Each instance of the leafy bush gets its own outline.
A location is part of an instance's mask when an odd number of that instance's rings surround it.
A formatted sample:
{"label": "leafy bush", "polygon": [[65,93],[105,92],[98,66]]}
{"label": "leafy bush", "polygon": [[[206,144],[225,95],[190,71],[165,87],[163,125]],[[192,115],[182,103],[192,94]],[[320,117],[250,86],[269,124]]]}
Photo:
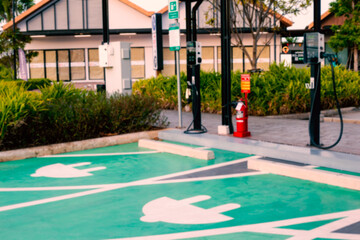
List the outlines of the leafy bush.
{"label": "leafy bush", "polygon": [[9,127],[18,127],[22,125],[27,116],[33,115],[36,112],[41,112],[43,109],[43,105],[39,94],[35,93],[27,92],[27,88],[23,85],[19,85],[13,82],[4,82],[0,82],[0,139],[4,138],[6,132]]}
{"label": "leafy bush", "polygon": [[5,66],[1,64],[0,65],[0,80],[7,79],[12,79],[12,71],[13,71],[12,69]]}
{"label": "leafy bush", "polygon": [[51,85],[51,80],[50,80],[46,78],[39,78],[35,79],[30,79],[27,81],[25,81],[25,86],[27,86],[29,90],[39,89],[42,88],[47,87]]}
{"label": "leafy bush", "polygon": [[[308,68],[298,69],[294,67],[287,67],[283,64],[271,64],[269,71],[251,75],[251,93],[248,95],[249,99],[249,113],[252,115],[270,115],[306,112],[310,110],[310,91],[305,88],[305,83],[310,82],[310,71]],[[176,77],[164,77],[160,75],[158,78],[153,78],[136,82],[134,85],[134,91],[143,95],[152,95],[160,101],[163,108],[173,109],[177,107],[177,96]],[[357,72],[348,71],[342,67],[335,67],[335,74],[338,96],[342,107],[353,106],[359,106],[360,102],[360,78]],[[221,74],[214,72],[207,73],[202,71],[200,76],[201,86],[201,97],[202,111],[213,113],[221,113]],[[321,76],[321,99],[322,109],[330,109],[336,106],[333,93],[331,74],[331,69],[328,65],[322,68]],[[241,72],[233,72],[231,76],[232,80],[232,101],[239,100],[242,96],[240,86]],[[185,93],[186,83],[186,77],[183,73],[181,77],[182,93]],[[185,103],[184,94],[182,94],[182,101]]]}
{"label": "leafy bush", "polygon": [[[13,124],[20,121],[10,118],[5,124],[7,127],[0,139],[0,148],[1,150],[63,142],[79,140],[109,135],[148,130],[157,127],[162,127],[166,126],[166,119],[160,115],[161,109],[157,101],[152,97],[136,95],[114,95],[107,98],[105,93],[98,93],[77,89],[71,85],[60,82],[47,87],[41,88],[41,93],[26,92],[26,88],[18,89],[21,94],[26,93],[37,97],[41,103],[37,110],[33,107],[27,114],[23,114],[21,118],[21,124]],[[14,112],[22,112],[15,108]],[[15,83],[11,83],[13,86],[17,87]]]}
{"label": "leafy bush", "polygon": [[41,78],[37,79],[30,79],[27,81],[21,80],[23,79],[12,80],[14,79],[3,79],[3,81],[9,82],[13,82],[19,86],[23,86],[29,90],[39,89],[45,87],[50,86],[51,84],[51,80],[44,78]]}

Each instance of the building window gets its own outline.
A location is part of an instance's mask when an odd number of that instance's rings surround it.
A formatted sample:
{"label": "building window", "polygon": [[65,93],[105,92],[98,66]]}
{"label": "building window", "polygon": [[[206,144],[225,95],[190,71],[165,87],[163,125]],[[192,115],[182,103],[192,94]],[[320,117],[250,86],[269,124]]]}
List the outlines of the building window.
{"label": "building window", "polygon": [[204,71],[208,72],[216,70],[214,68],[214,47],[202,47],[202,57],[201,70]]}
{"label": "building window", "polygon": [[36,57],[32,58],[31,62],[30,63],[30,78],[43,78],[45,77],[44,70],[44,51],[35,51],[39,54]]}
{"label": "building window", "polygon": [[33,58],[30,64],[30,78],[47,78],[54,81],[86,80],[85,71],[85,49],[67,49],[65,50],[46,50],[36,51],[39,53],[37,57]]}
{"label": "building window", "polygon": [[70,50],[70,56],[71,66],[70,64],[71,70],[71,79],[74,80],[84,80],[86,79],[85,68],[85,50],[83,49],[72,49],[74,50]]}
{"label": "building window", "polygon": [[144,79],[145,77],[145,52],[144,48],[139,48],[141,47],[137,48],[131,48],[131,63],[132,79]]}
{"label": "building window", "polygon": [[88,55],[89,75],[89,79],[92,80],[103,80],[104,78],[104,69],[101,67],[99,67],[99,52],[97,48],[95,49],[88,49]]}
{"label": "building window", "polygon": [[163,55],[164,63],[164,67],[162,71],[162,75],[165,76],[171,76],[175,75],[175,52],[170,50],[169,48],[163,48]]}
{"label": "building window", "polygon": [[45,75],[48,79],[56,81],[58,80],[57,73],[57,67],[56,54],[56,50],[51,50],[47,51],[44,51],[45,55],[45,61],[44,59],[45,67]]}

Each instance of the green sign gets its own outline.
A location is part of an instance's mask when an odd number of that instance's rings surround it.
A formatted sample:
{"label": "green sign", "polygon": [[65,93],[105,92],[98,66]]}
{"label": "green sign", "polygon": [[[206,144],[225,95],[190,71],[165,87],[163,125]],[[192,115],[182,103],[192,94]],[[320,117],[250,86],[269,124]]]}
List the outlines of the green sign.
{"label": "green sign", "polygon": [[168,7],[169,19],[178,19],[179,17],[179,4],[178,0],[169,0]]}

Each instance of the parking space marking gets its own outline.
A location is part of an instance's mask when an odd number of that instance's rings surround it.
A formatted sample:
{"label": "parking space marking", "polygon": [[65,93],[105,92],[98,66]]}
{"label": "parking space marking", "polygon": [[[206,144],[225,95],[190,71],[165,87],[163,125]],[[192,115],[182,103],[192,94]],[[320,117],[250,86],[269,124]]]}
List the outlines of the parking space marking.
{"label": "parking space marking", "polygon": [[127,183],[120,183],[99,185],[79,186],[54,187],[26,188],[0,188],[0,192],[5,192],[9,191],[13,192],[18,190],[23,191],[36,191],[43,190],[41,191],[54,190],[67,190],[86,189],[97,188],[83,192],[68,194],[64,195],[55,197],[32,201],[21,203],[0,207],[0,212],[16,209],[32,206],[53,202],[69,199],[85,196],[118,189],[133,186],[151,185],[160,184],[176,183],[197,181],[206,180],[223,179],[227,178],[242,177],[246,176],[264,174],[260,172],[255,172],[234,174],[215,176],[184,179],[162,180],[177,176],[215,168],[232,164],[246,161],[250,159],[257,158],[257,156],[253,156],[248,158],[222,163],[190,170],[167,175],[159,176],[147,179],[139,180]]}
{"label": "parking space marking", "polygon": [[[245,225],[213,229],[193,231],[178,233],[137,237],[123,238],[114,238],[108,240],[161,240],[184,239],[220,235],[234,233],[247,232],[266,233],[270,234],[289,235],[293,237],[287,239],[291,240],[310,240],[316,238],[359,240],[359,234],[341,233],[332,232],[356,222],[360,221],[360,209],[353,210],[327,214],[318,215],[307,217],[303,217],[278,221]],[[326,224],[318,228],[311,230],[307,230],[285,229],[279,227],[281,227],[298,224],[326,220],[337,219],[341,217],[342,219]]]}

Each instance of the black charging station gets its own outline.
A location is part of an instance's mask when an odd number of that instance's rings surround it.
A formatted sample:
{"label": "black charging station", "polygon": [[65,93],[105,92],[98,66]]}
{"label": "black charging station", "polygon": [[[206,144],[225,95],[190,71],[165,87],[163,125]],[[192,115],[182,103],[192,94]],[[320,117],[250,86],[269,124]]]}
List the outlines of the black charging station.
{"label": "black charging station", "polygon": [[[193,121],[192,122],[184,133],[191,134],[198,134],[207,132],[207,129],[202,125],[201,120],[201,108],[200,75],[201,51],[201,44],[197,40],[196,17],[197,16],[196,11],[204,0],[185,0],[186,16],[186,30],[187,52],[187,84],[186,97],[188,102],[192,102]],[[196,2],[196,4],[192,6],[192,2]]]}
{"label": "black charging station", "polygon": [[[341,111],[339,102],[337,98],[336,89],[334,69],[332,62],[334,58],[331,54],[325,54],[325,39],[324,35],[318,32],[311,32],[309,33],[305,33],[304,38],[304,63],[310,64],[311,68],[311,74],[310,83],[307,83],[306,86],[311,92],[311,109],[309,121],[309,127],[310,145],[323,149],[329,149],[333,147],[339,143],[341,139],[343,131],[343,123]],[[332,70],[332,75],[334,95],[336,101],[338,112],[340,119],[340,133],[338,138],[336,142],[329,146],[323,146],[320,142],[320,122],[321,98],[320,94],[321,86],[321,62],[323,58],[328,58],[331,64]]]}

